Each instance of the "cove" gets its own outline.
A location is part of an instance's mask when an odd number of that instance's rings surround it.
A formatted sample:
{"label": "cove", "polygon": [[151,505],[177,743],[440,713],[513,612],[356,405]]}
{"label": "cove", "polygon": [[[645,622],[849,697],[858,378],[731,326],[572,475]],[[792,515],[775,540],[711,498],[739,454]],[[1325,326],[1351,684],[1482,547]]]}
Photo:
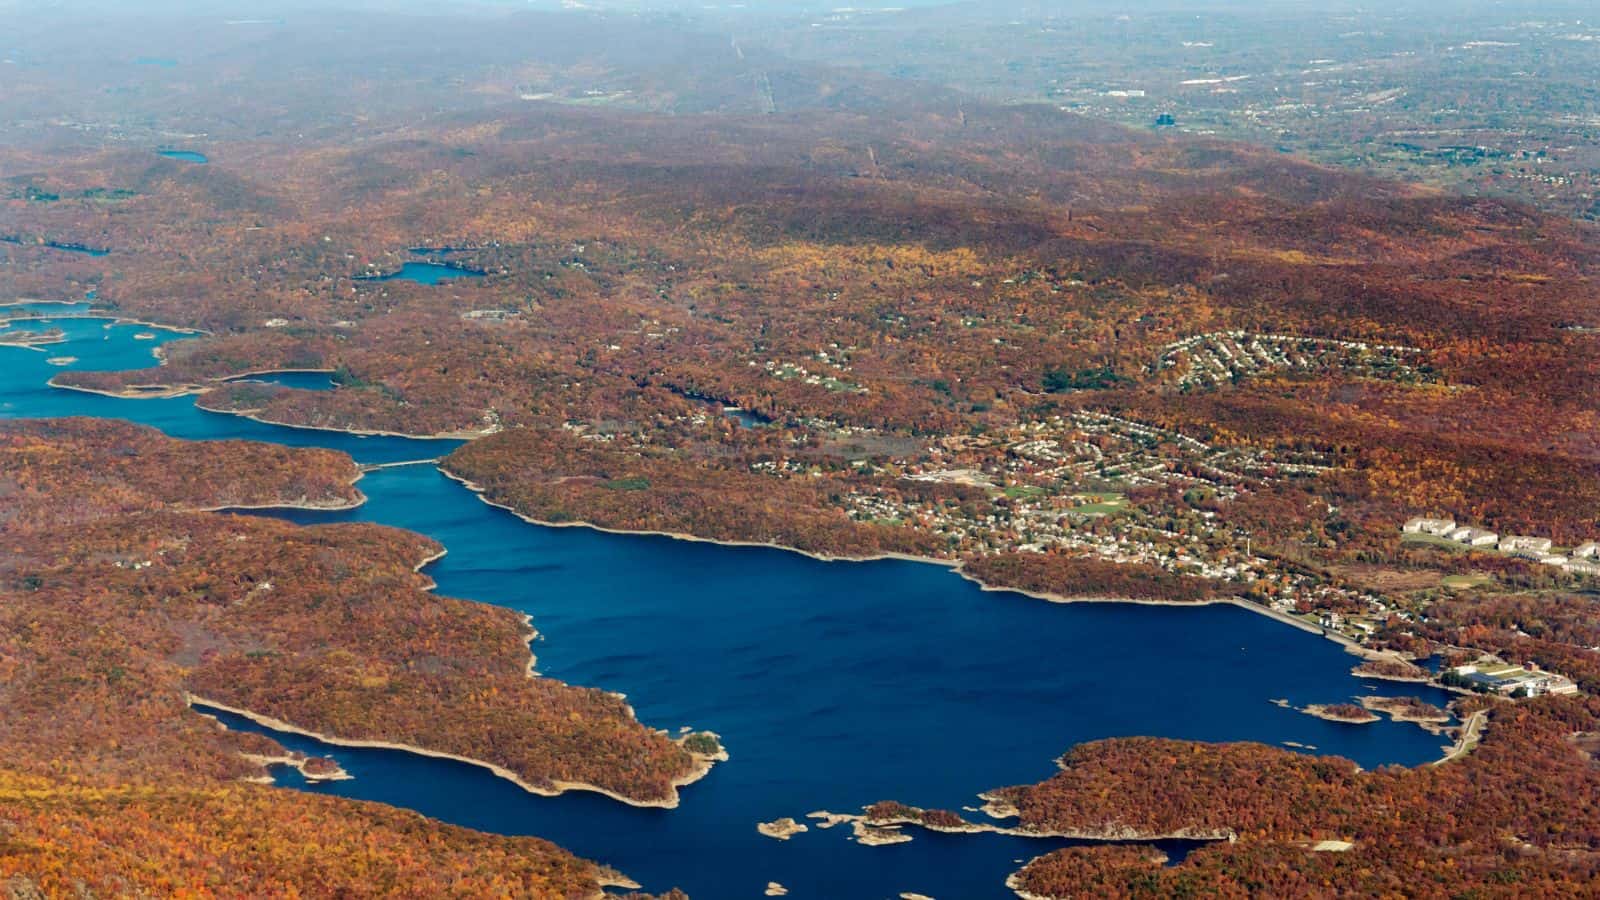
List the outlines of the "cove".
{"label": "cove", "polygon": [[[913,830],[910,844],[866,848],[849,841],[846,827],[809,831],[783,843],[756,834],[756,823],[822,809],[850,813],[880,798],[961,811],[984,789],[1045,778],[1054,757],[1079,741],[1127,735],[1308,744],[1369,767],[1437,760],[1443,739],[1389,720],[1362,726],[1320,720],[1271,704],[1278,697],[1300,707],[1368,694],[1448,700],[1437,688],[1356,679],[1348,671],[1358,660],[1327,641],[1234,606],[1164,607],[1109,604],[1054,605],[1007,592],[985,592],[941,567],[911,562],[826,563],[788,552],[533,526],[490,506],[428,464],[372,471],[359,483],[370,502],[347,512],[283,512],[300,522],[369,521],[415,530],[442,542],[450,553],[426,569],[441,591],[530,613],[543,638],[534,644],[541,674],[624,693],[647,725],[707,728],[719,733],[732,758],[683,792],[678,810],[636,809],[589,793],[536,798],[476,767],[391,751],[345,749],[285,734],[285,745],[338,759],[354,780],[296,787],[404,806],[447,821],[499,833],[534,834],[621,870],[653,891],[679,885],[698,898],[749,898],[776,880],[800,897],[881,898],[909,890],[937,897],[1007,898],[1004,877],[1027,859],[1067,842],[1000,835],[941,835]],[[191,399],[125,400],[47,388],[43,353],[0,348],[0,416],[99,415],[141,421],[183,438],[245,437],[346,450],[364,462],[428,459],[449,451],[456,442],[374,438],[272,426],[196,409]],[[80,357],[79,366],[148,365],[150,344],[103,320],[59,318],[70,339],[52,351]]]}
{"label": "cove", "polygon": [[405,262],[397,272],[378,275],[366,275],[356,276],[356,280],[365,281],[386,281],[403,280],[428,285],[436,285],[449,280],[461,278],[482,278],[484,273],[451,265],[427,262]]}
{"label": "cove", "polygon": [[282,370],[284,371],[261,372],[229,379],[229,383],[260,383],[301,390],[332,390],[335,386],[331,373],[324,371],[298,370]]}

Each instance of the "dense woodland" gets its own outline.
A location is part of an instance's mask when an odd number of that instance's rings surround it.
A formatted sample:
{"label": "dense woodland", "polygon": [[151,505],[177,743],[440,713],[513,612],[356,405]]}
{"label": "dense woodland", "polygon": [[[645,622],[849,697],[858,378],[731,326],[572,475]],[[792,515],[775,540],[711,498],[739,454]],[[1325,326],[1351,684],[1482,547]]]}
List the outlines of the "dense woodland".
{"label": "dense woodland", "polygon": [[417,568],[441,549],[421,536],[369,525],[299,526],[268,518],[180,510],[235,504],[349,503],[355,466],[342,454],[239,442],[191,444],[126,424],[78,420],[4,422],[0,482],[8,486],[0,570],[0,748],[5,760],[0,776],[0,871],[12,886],[57,894],[78,883],[109,894],[323,889],[364,895],[436,896],[439,890],[588,897],[603,874],[540,841],[484,837],[379,807],[240,784],[264,775],[256,758],[286,755],[267,737],[223,730],[187,705],[194,695],[332,736],[412,745],[500,765],[535,790],[586,783],[641,802],[671,802],[675,784],[702,770],[703,762],[662,733],[641,726],[621,698],[532,675],[527,622],[511,610],[436,596]]}
{"label": "dense woodland", "polygon": [[81,419],[0,420],[0,533],[76,524],[109,516],[169,509],[237,508],[270,505],[338,508],[356,504],[364,498],[354,486],[360,472],[344,454],[316,449],[290,449],[279,445],[237,441],[193,443],[174,440],[153,429],[111,420]]}
{"label": "dense woodland", "polygon": [[[1024,832],[1138,841],[1163,836],[1211,840],[1171,867],[1149,846],[1105,844],[1057,850],[1030,861],[1012,881],[1018,890],[1035,897],[1118,896],[1329,896],[1506,897],[1587,895],[1600,874],[1600,834],[1595,825],[1600,793],[1600,768],[1594,756],[1600,707],[1592,698],[1547,698],[1521,705],[1487,700],[1490,721],[1481,742],[1467,755],[1438,765],[1364,772],[1346,759],[1311,756],[1256,744],[1210,745],[1152,738],[1111,739],[1078,746],[1060,760],[1061,771],[1041,784],[992,791],[990,809]],[[911,822],[949,831],[975,827],[956,814],[884,801],[867,809],[869,823]]]}
{"label": "dense woodland", "polygon": [[[1019,876],[1022,889],[1044,896],[1167,894],[1185,892],[1224,896],[1334,894],[1437,896],[1573,896],[1586,893],[1600,875],[1600,835],[1594,827],[1600,778],[1591,735],[1600,723],[1600,709],[1592,699],[1550,698],[1522,706],[1496,705],[1484,739],[1469,756],[1436,766],[1361,772],[1345,760],[1312,757],[1254,745],[1207,746],[1149,739],[1107,741],[1076,748],[1062,760],[1062,772],[1037,786],[1001,791],[998,795],[1017,807],[1023,827],[1043,832],[1123,827],[1142,833],[1228,832],[1237,840],[1204,847],[1172,869],[1151,863],[1141,851],[1097,848],[1060,851],[1031,862]],[[1354,843],[1348,852],[1310,852],[1310,845],[1323,840]]]}
{"label": "dense woodland", "polygon": [[614,876],[541,840],[486,835],[428,820],[416,814],[380,805],[240,784],[137,785],[96,787],[0,769],[0,815],[7,837],[0,845],[0,881],[13,896],[313,896],[430,898],[447,895],[587,898]]}

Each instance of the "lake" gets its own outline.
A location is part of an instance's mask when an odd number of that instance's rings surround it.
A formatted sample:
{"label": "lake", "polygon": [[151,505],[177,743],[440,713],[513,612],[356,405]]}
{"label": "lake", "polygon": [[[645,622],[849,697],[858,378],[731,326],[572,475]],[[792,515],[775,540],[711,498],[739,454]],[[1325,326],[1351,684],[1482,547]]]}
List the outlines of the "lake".
{"label": "lake", "polygon": [[161,156],[172,159],[197,164],[207,164],[210,160],[203,154],[192,150],[174,149],[163,149],[155,151]]}
{"label": "lake", "polygon": [[485,273],[450,265],[427,262],[408,262],[403,263],[399,271],[378,275],[366,275],[356,276],[356,280],[367,281],[384,281],[405,280],[427,285],[436,285],[449,280],[463,278],[481,278]]}
{"label": "lake", "polygon": [[[846,825],[780,842],[756,834],[756,823],[822,809],[849,813],[882,798],[960,811],[983,789],[1044,779],[1058,754],[1081,741],[1124,735],[1307,744],[1370,766],[1436,760],[1444,739],[1388,720],[1361,726],[1319,720],[1268,702],[1332,703],[1367,694],[1419,697],[1441,705],[1450,698],[1435,688],[1356,679],[1348,671],[1358,661],[1333,643],[1232,606],[1190,608],[1103,604],[1054,605],[1007,592],[984,592],[941,567],[910,562],[825,563],[787,552],[533,526],[486,504],[428,464],[374,471],[359,483],[370,502],[355,511],[282,513],[301,522],[372,521],[419,531],[444,543],[450,554],[425,569],[444,592],[530,613],[543,638],[534,644],[541,674],[625,693],[644,723],[667,729],[691,726],[720,733],[732,759],[684,790],[678,810],[636,809],[590,793],[538,798],[475,767],[393,751],[330,748],[297,736],[280,737],[288,746],[337,758],[355,779],[314,786],[284,774],[288,786],[405,806],[450,822],[501,833],[538,835],[622,870],[652,891],[679,885],[698,898],[749,898],[777,880],[799,897],[882,898],[910,890],[942,898],[1010,898],[1002,880],[1024,860],[1066,842],[995,835],[955,836],[914,831],[910,844],[866,848],[849,841]],[[125,400],[49,388],[45,353],[0,347],[0,416],[97,415],[132,419],[189,439],[243,437],[341,449],[366,462],[424,459],[446,453],[459,442],[358,436],[273,426],[195,409],[191,399]],[[133,341],[137,328],[59,316],[70,340],[49,351],[81,358],[71,368],[148,366],[151,341]],[[182,336],[160,331],[158,344]]]}

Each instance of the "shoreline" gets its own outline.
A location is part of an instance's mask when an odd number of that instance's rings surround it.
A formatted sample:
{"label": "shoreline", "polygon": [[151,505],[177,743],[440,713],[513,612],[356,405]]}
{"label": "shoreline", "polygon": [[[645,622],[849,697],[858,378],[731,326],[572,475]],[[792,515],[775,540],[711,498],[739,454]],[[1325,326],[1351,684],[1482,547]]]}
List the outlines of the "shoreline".
{"label": "shoreline", "polygon": [[422,575],[425,591],[432,592],[437,589],[437,582],[430,577],[422,574],[422,570],[433,563],[447,556],[449,550],[441,545],[440,550],[425,557],[412,568],[415,574]]}
{"label": "shoreline", "polygon": [[[218,410],[196,404],[196,409],[210,414],[236,416],[262,424],[285,428],[347,434],[360,437],[387,437],[421,441],[428,440],[447,440],[470,441],[496,433],[495,428],[467,431],[441,432],[423,435],[392,431],[298,424],[272,420],[259,415],[260,410]],[[221,385],[241,376],[228,376],[213,384],[186,384],[177,386],[162,384],[131,385],[119,390],[109,390],[78,385],[59,383],[56,376],[46,382],[48,387],[93,394],[126,400],[172,399],[187,396],[203,396],[214,391]],[[297,370],[269,369],[254,373],[298,371],[319,372],[324,370]]]}
{"label": "shoreline", "polygon": [[[171,399],[184,396],[203,396],[228,383],[258,375],[292,373],[333,374],[336,368],[290,368],[268,367],[209,379],[209,383],[131,385],[120,390],[109,390],[59,383],[56,375],[47,381],[47,387],[72,390],[120,399]],[[495,433],[500,430],[498,426],[492,428],[432,433],[423,435],[374,429],[362,429],[298,424],[271,420],[258,416],[256,411],[233,411],[210,409],[197,404],[196,408],[209,413],[240,416],[259,423],[281,427],[342,433],[366,437],[391,437],[418,440],[456,440],[469,441]],[[85,313],[54,316],[50,318],[97,319],[117,324],[139,325],[182,335],[211,335],[206,329],[181,327],[98,313],[92,308]],[[38,303],[73,305],[83,301],[54,300],[48,301],[19,300],[0,304],[0,308]],[[156,347],[158,366],[165,366],[169,363]],[[153,390],[130,390],[143,387]]]}
{"label": "shoreline", "polygon": [[[261,416],[258,411],[234,411],[210,409],[196,403],[196,409],[213,414],[238,416],[262,424],[294,429],[340,433],[361,437],[384,437],[414,440],[446,440],[469,441],[495,434],[498,429],[487,429],[468,431],[441,432],[423,435],[399,432],[298,424],[276,421]],[[213,391],[216,387],[204,387],[194,392],[198,397]]]}
{"label": "shoreline", "polygon": [[[1145,833],[1129,828],[1119,829],[1107,828],[1072,831],[1045,831],[986,823],[968,822],[961,826],[946,826],[932,825],[910,817],[898,817],[886,819],[872,819],[863,814],[840,814],[822,811],[830,825],[845,822],[859,822],[873,828],[895,828],[910,826],[927,831],[949,834],[999,834],[1026,838],[1072,840],[1090,842],[1121,843],[1151,843],[1164,840],[1179,840],[1212,842],[1235,841],[1238,835],[1229,829],[1209,832],[1184,829],[1177,832],[1161,834]],[[810,813],[807,818],[823,818],[817,813]]]}
{"label": "shoreline", "polygon": [[549,779],[552,788],[544,788],[531,784],[515,773],[497,764],[456,754],[389,741],[333,737],[294,725],[274,717],[229,705],[185,691],[184,702],[198,713],[205,714],[195,706],[214,708],[239,716],[266,728],[310,738],[331,746],[364,749],[394,750],[463,763],[485,769],[534,795],[545,797],[555,797],[570,791],[581,791],[597,793],[636,808],[676,809],[680,802],[677,789],[699,780],[711,771],[713,763],[696,758],[697,765],[692,771],[671,781],[671,796],[664,800],[638,800],[589,783]]}
{"label": "shoreline", "polygon": [[713,539],[686,533],[654,530],[618,529],[579,520],[564,522],[541,520],[520,512],[511,506],[488,498],[482,486],[439,465],[437,470],[446,477],[462,485],[486,505],[503,510],[530,524],[550,528],[582,528],[613,535],[659,537],[688,542],[740,548],[772,549],[795,554],[825,563],[854,563],[884,561],[900,561],[935,565],[949,569],[959,568],[962,563],[958,560],[947,560],[891,552],[866,555],[827,555],[773,542]]}
{"label": "shoreline", "polygon": [[1363,707],[1367,715],[1359,718],[1342,716],[1329,711],[1335,704],[1311,704],[1295,711],[1323,720],[1342,724],[1363,725],[1381,721],[1381,717]]}
{"label": "shoreline", "polygon": [[1482,741],[1483,733],[1489,723],[1489,709],[1480,709],[1471,714],[1461,726],[1456,741],[1451,745],[1445,748],[1446,752],[1440,759],[1431,763],[1432,766],[1444,765],[1467,755]]}
{"label": "shoreline", "polygon": [[333,374],[338,370],[334,368],[302,368],[290,367],[288,368],[271,368],[247,371],[228,376],[221,379],[222,384],[261,375],[280,374]]}
{"label": "shoreline", "polygon": [[1221,605],[1230,605],[1274,619],[1279,622],[1339,644],[1349,653],[1364,659],[1398,658],[1394,653],[1366,648],[1345,636],[1302,621],[1287,614],[1235,596],[1227,596],[1195,601],[1187,601],[1083,595],[1078,596],[1036,591],[1015,587],[992,585],[965,571],[966,561],[889,552],[866,555],[829,555],[771,542],[727,540],[709,538],[678,532],[613,528],[585,521],[553,522],[532,517],[506,504],[489,498],[481,485],[446,468],[441,461],[437,468],[444,476],[461,484],[485,504],[505,511],[530,524],[551,528],[584,528],[605,534],[656,537],[729,547],[770,549],[796,554],[816,561],[828,563],[852,563],[886,561],[899,561],[939,566],[978,586],[983,592],[1009,592],[1033,599],[1059,604],[1096,603],[1197,608]]}
{"label": "shoreline", "polygon": [[34,318],[86,320],[100,320],[107,321],[114,325],[136,325],[165,331],[181,335],[212,335],[211,331],[196,327],[177,326],[118,315],[111,309],[104,307],[95,307],[91,301],[45,300],[22,300],[6,303],[0,303],[0,308],[42,304],[48,304],[72,306],[84,302],[90,302],[90,307],[83,311],[60,314],[46,314]]}
{"label": "shoreline", "polygon": [[300,510],[318,512],[334,512],[354,510],[364,505],[368,499],[365,494],[357,491],[358,497],[353,500],[341,502],[337,504],[320,504],[308,501],[300,502],[257,504],[232,504],[210,507],[179,508],[179,511],[217,513],[280,510]]}

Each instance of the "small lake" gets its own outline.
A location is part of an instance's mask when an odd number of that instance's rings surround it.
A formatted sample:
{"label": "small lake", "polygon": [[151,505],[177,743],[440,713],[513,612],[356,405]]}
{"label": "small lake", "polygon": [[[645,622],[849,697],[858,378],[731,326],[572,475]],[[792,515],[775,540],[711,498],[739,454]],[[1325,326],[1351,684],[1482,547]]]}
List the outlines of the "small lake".
{"label": "small lake", "polygon": [[397,280],[410,281],[427,285],[435,285],[454,279],[483,277],[484,273],[455,266],[437,263],[408,261],[404,263],[398,271],[379,275],[364,275],[356,276],[356,280],[367,281],[393,281]]}
{"label": "small lake", "polygon": [[207,164],[209,161],[207,156],[196,151],[179,149],[163,149],[156,151],[160,156],[171,159],[197,164]]}
{"label": "small lake", "polygon": [[[750,898],[777,880],[799,897],[884,898],[906,890],[944,898],[1011,898],[1002,881],[1026,859],[1066,842],[995,835],[953,836],[914,831],[910,844],[865,848],[850,841],[844,826],[779,842],[756,834],[756,823],[822,809],[849,813],[882,798],[956,810],[977,805],[981,789],[1044,779],[1058,754],[1083,740],[1130,735],[1310,745],[1370,767],[1438,759],[1443,738],[1389,720],[1360,726],[1319,720],[1272,704],[1338,703],[1360,695],[1417,696],[1441,706],[1450,697],[1435,688],[1356,679],[1348,671],[1358,661],[1330,642],[1233,606],[1192,608],[1104,604],[1055,605],[1005,592],[985,592],[940,567],[909,562],[827,563],[786,552],[530,525],[481,501],[428,464],[373,471],[359,485],[370,501],[355,511],[282,513],[300,522],[369,521],[410,529],[440,540],[450,553],[426,569],[442,592],[528,612],[543,638],[534,644],[541,674],[625,693],[646,724],[667,729],[690,726],[719,732],[732,759],[684,790],[678,810],[636,809],[591,793],[538,798],[475,767],[391,751],[332,748],[286,734],[284,744],[339,760],[355,779],[312,786],[285,774],[284,785],[408,807],[446,821],[500,833],[535,834],[620,869],[654,892],[679,885],[697,898]],[[95,415],[131,419],[192,440],[239,437],[342,449],[367,463],[422,459],[446,453],[460,442],[373,437],[278,427],[196,409],[191,399],[125,400],[49,388],[44,353],[0,347],[0,416]],[[108,325],[104,320],[59,318],[70,339],[50,352],[81,357],[68,368],[148,366],[151,341],[133,340],[143,327]],[[160,331],[157,343],[182,336]]]}
{"label": "small lake", "polygon": [[741,427],[751,429],[767,427],[771,424],[770,420],[756,413],[736,407],[726,407],[722,407],[722,413]]}
{"label": "small lake", "polygon": [[6,243],[18,246],[34,246],[97,257],[103,257],[109,255],[109,249],[94,247],[78,243],[53,240],[39,241],[26,241],[17,237],[0,237],[0,242]]}
{"label": "small lake", "polygon": [[46,241],[44,246],[54,249],[69,252],[82,254],[94,257],[103,257],[109,255],[109,249],[93,247],[81,244],[55,241]]}

